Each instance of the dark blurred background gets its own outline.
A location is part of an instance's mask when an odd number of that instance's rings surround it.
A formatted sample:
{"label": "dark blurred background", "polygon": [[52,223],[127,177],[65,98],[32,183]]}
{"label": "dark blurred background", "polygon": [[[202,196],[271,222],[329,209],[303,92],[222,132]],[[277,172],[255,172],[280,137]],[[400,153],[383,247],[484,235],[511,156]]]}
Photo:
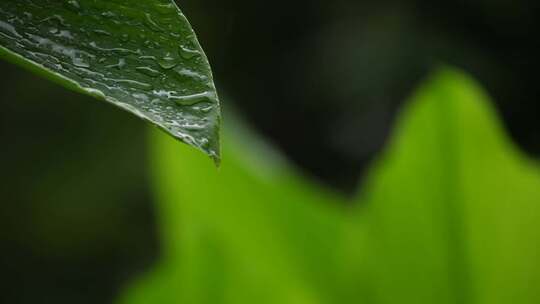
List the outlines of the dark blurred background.
{"label": "dark blurred background", "polygon": [[[346,194],[355,190],[367,166],[385,145],[398,109],[423,78],[443,64],[461,67],[478,79],[494,98],[507,128],[515,142],[533,157],[540,156],[540,92],[535,75],[540,68],[538,37],[540,5],[537,1],[470,0],[440,2],[425,0],[392,1],[388,0],[366,1],[339,0],[331,1],[255,1],[183,0],[178,3],[190,19],[212,63],[225,108],[233,108],[258,131],[277,146],[304,172]],[[111,106],[71,92],[1,61],[0,108],[0,303],[109,303],[128,280],[149,267],[160,255],[146,163],[145,123]]]}

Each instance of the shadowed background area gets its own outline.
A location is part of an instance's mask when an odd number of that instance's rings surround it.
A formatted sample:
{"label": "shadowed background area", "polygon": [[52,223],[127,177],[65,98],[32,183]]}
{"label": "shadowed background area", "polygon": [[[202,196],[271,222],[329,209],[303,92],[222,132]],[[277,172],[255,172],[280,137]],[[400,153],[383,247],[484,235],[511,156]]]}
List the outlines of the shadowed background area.
{"label": "shadowed background area", "polygon": [[[534,77],[539,67],[539,50],[534,40],[539,20],[539,3],[534,1],[365,1],[251,1],[185,0],[178,3],[192,23],[211,61],[226,108],[234,108],[254,127],[309,175],[348,195],[355,190],[367,166],[385,145],[397,111],[404,100],[427,74],[442,63],[461,67],[481,82],[491,94],[514,141],[532,156],[540,155],[539,90]],[[2,61],[0,89],[0,261],[0,303],[108,303],[129,278],[149,267],[160,254],[149,184],[144,123],[106,104],[68,91]]]}

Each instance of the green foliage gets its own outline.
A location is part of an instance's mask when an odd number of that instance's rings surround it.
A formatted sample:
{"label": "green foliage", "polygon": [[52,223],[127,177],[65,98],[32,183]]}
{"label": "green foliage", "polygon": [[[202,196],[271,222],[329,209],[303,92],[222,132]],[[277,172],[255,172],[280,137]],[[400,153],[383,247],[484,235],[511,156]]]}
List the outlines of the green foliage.
{"label": "green foliage", "polygon": [[187,20],[172,0],[75,0],[63,1],[41,0],[5,0],[0,2],[0,56],[81,93],[88,94],[109,102],[135,115],[156,125],[182,141],[204,151],[217,161],[219,157],[219,137],[220,107],[208,62]]}
{"label": "green foliage", "polygon": [[200,156],[157,133],[152,133],[152,164],[159,209],[164,256],[159,265],[125,293],[120,303],[369,303],[392,304],[415,303],[539,303],[540,265],[540,236],[537,227],[540,217],[540,170],[514,148],[498,123],[485,95],[471,79],[454,70],[445,70],[427,82],[407,105],[396,128],[396,133],[388,149],[373,168],[360,194],[346,208],[345,199],[305,179],[255,138],[244,133],[241,127],[228,126],[224,149],[226,157],[222,168],[217,171]]}

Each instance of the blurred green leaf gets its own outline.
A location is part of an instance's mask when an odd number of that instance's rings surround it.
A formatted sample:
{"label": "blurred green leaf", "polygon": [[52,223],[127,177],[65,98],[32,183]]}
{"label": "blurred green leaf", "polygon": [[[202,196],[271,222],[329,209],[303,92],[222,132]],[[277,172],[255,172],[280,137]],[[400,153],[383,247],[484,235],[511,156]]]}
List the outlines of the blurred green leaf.
{"label": "blurred green leaf", "polygon": [[[336,195],[293,174],[285,163],[268,147],[255,138],[245,134],[243,128],[231,126],[233,119],[228,125],[230,132],[225,134],[224,157],[223,165],[218,172],[200,156],[180,148],[181,158],[186,157],[183,161],[177,161],[179,146],[157,135],[152,136],[154,179],[158,200],[161,204],[159,210],[164,248],[164,262],[151,277],[155,279],[143,280],[141,289],[127,303],[144,303],[153,298],[162,303],[247,303],[257,299],[257,303],[310,303],[322,297],[330,298],[328,280],[335,273],[330,263],[337,260],[335,246],[340,243],[336,236],[341,234],[341,215],[332,202],[339,199]],[[313,290],[312,286],[320,286],[320,292]]]}
{"label": "blurred green leaf", "polygon": [[76,0],[62,1],[40,0],[5,0],[0,3],[0,57],[25,67],[68,88],[105,100],[135,115],[156,125],[182,141],[205,152],[217,161],[219,160],[219,136],[220,108],[209,64],[188,21],[172,0]]}
{"label": "blurred green leaf", "polygon": [[378,303],[540,303],[540,264],[538,260],[540,253],[540,171],[537,165],[517,150],[498,121],[487,96],[471,78],[450,69],[440,74],[426,84],[409,104],[400,121],[392,147],[378,163],[365,188],[362,219],[369,221],[371,254],[370,265],[375,276],[370,280]]}
{"label": "blurred green leaf", "polygon": [[540,172],[536,165],[519,153],[508,140],[484,94],[473,81],[460,72],[448,69],[431,78],[408,103],[396,127],[396,133],[388,149],[375,165],[353,207],[345,207],[344,199],[319,185],[309,182],[255,138],[245,134],[242,128],[231,128],[226,131],[225,158],[222,170],[216,171],[199,156],[158,134],[152,134],[152,165],[160,215],[164,256],[158,267],[135,284],[121,299],[121,303],[386,303],[390,304],[416,303],[538,303],[540,280],[540,236],[537,228],[540,217]]}

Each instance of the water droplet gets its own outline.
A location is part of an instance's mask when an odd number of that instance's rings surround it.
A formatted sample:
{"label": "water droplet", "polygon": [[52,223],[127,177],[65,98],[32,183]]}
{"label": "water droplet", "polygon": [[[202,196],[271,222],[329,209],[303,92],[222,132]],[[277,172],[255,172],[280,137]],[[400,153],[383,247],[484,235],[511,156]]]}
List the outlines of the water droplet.
{"label": "water droplet", "polygon": [[93,41],[88,44],[88,45],[94,49],[98,51],[105,52],[114,52],[122,54],[139,54],[140,52],[140,50],[136,50],[136,51],[128,49],[122,48],[107,48],[98,46],[96,42],[94,41]]}
{"label": "water droplet", "polygon": [[153,20],[151,15],[149,13],[145,13],[145,25],[150,29],[153,31],[158,32],[163,32],[163,29]]}
{"label": "water droplet", "polygon": [[72,60],[72,62],[75,66],[85,68],[89,68],[90,66],[91,65],[87,62],[83,60],[85,59],[78,57],[73,57]]}
{"label": "water droplet", "polygon": [[171,56],[169,55],[171,54],[168,54],[162,58],[157,60],[158,64],[164,69],[168,70],[173,68],[178,64],[177,59]]}
{"label": "water droplet", "polygon": [[74,39],[74,38],[71,32],[66,30],[62,30],[57,34],[56,35],[57,37],[69,39]]}
{"label": "water droplet", "polygon": [[179,75],[182,78],[189,78],[197,80],[206,80],[207,78],[207,76],[203,75],[189,69],[187,69],[182,67],[178,67],[173,70],[177,73],[175,74]]}
{"label": "water droplet", "polygon": [[136,67],[135,70],[141,73],[150,77],[157,77],[162,74],[158,71],[149,67]]}
{"label": "water droplet", "polygon": [[210,112],[211,110],[212,112],[213,106],[209,106],[207,107],[203,107],[199,109],[199,111],[206,114]]}
{"label": "water droplet", "polygon": [[179,53],[181,57],[187,60],[191,59],[195,57],[200,56],[200,53],[196,50],[191,49],[184,46],[180,46],[179,49]]}
{"label": "water droplet", "polygon": [[156,60],[156,57],[155,56],[143,55],[144,56],[140,56],[139,59],[144,60]]}
{"label": "water droplet", "polygon": [[101,14],[103,17],[112,18],[116,16],[117,15],[113,12],[111,11],[107,11],[105,12],[104,12]]}
{"label": "water droplet", "polygon": [[209,145],[209,140],[206,138],[202,138],[200,141],[200,147],[205,148],[207,148]]}
{"label": "water droplet", "polygon": [[149,98],[146,94],[140,93],[135,93],[131,95],[137,100],[135,101],[142,101],[146,102],[150,99]]}
{"label": "water droplet", "polygon": [[0,20],[0,30],[7,32],[15,37],[20,38],[24,38],[16,31],[15,27],[10,24]]}
{"label": "water droplet", "polygon": [[152,100],[151,103],[151,104],[155,106],[155,105],[159,105],[163,103],[162,102],[160,99],[156,98]]}
{"label": "water droplet", "polygon": [[92,96],[102,99],[106,99],[106,95],[101,91],[93,88],[84,88],[85,91]]}
{"label": "water droplet", "polygon": [[138,81],[126,79],[109,79],[117,83],[127,85],[131,87],[132,88],[144,90],[152,90],[153,88],[154,87],[150,84]]}
{"label": "water droplet", "polygon": [[144,40],[144,45],[148,48],[155,49],[159,49],[161,46],[158,42],[150,40],[146,40],[145,42]]}
{"label": "water droplet", "polygon": [[72,11],[76,12],[80,10],[81,7],[78,1],[76,0],[70,0],[66,2],[66,7]]}
{"label": "water droplet", "polygon": [[111,36],[111,33],[108,32],[104,30],[95,29],[97,30],[93,30],[93,32],[99,35],[107,36]]}
{"label": "water droplet", "polygon": [[197,104],[202,102],[211,100],[212,95],[208,92],[205,92],[201,93],[189,95],[177,96],[172,95],[168,97],[175,102],[177,104],[183,106],[189,106]]}
{"label": "water droplet", "polygon": [[185,130],[195,131],[199,131],[204,129],[205,127],[204,125],[193,123],[186,123],[180,126],[180,127]]}
{"label": "water droplet", "polygon": [[171,3],[167,3],[169,4],[158,4],[155,6],[157,11],[161,14],[170,14],[174,12],[174,5]]}
{"label": "water droplet", "polygon": [[68,26],[65,21],[63,17],[59,15],[54,15],[50,17],[48,17],[39,21],[39,23],[46,22],[52,23],[56,23],[62,26],[66,27]]}
{"label": "water droplet", "polygon": [[118,63],[111,65],[106,66],[106,68],[115,68],[120,69],[124,68],[126,64],[126,60],[124,58],[120,58],[118,62]]}

